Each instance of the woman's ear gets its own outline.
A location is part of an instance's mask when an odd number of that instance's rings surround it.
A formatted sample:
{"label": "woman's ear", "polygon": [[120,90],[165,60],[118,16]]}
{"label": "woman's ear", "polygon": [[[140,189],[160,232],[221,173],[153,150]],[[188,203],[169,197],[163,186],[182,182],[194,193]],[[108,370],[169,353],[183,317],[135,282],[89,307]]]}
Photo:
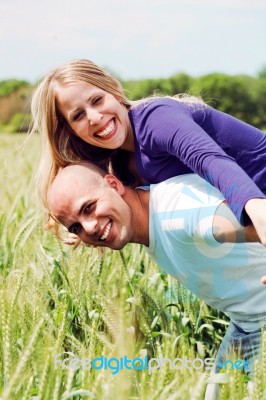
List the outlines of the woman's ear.
{"label": "woman's ear", "polygon": [[104,179],[108,186],[113,189],[116,190],[119,195],[123,195],[125,191],[125,188],[121,181],[113,175],[112,174],[108,174],[104,176]]}

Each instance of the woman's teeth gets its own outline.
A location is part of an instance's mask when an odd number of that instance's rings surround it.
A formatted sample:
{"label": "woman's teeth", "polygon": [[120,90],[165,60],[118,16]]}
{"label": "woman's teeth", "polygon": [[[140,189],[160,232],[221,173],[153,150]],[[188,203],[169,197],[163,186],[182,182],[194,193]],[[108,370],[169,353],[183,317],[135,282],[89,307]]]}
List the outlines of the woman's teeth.
{"label": "woman's teeth", "polygon": [[104,232],[102,236],[101,235],[100,240],[106,240],[109,234],[112,224],[111,220],[106,226],[104,230]]}
{"label": "woman's teeth", "polygon": [[99,132],[96,133],[96,135],[101,137],[105,137],[110,134],[113,130],[115,126],[114,120],[112,119],[108,125],[103,131]]}

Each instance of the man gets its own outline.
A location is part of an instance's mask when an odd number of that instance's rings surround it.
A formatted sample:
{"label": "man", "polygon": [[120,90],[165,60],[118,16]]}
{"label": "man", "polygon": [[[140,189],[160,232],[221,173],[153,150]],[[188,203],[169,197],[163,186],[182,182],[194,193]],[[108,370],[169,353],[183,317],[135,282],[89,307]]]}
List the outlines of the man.
{"label": "man", "polygon": [[259,354],[261,336],[260,328],[266,324],[266,290],[259,280],[265,271],[266,249],[259,243],[245,243],[244,241],[257,241],[257,236],[253,226],[241,227],[225,202],[220,192],[198,176],[193,174],[173,178],[149,188],[141,188],[133,189],[125,187],[115,176],[105,173],[92,164],[80,164],[67,167],[59,172],[52,184],[48,194],[48,204],[53,217],[67,227],[68,231],[78,236],[85,243],[97,246],[105,246],[115,249],[122,249],[128,242],[146,245],[148,251],[161,268],[175,277],[194,293],[208,304],[226,313],[230,317],[231,322],[216,358],[216,364],[223,363],[231,347],[242,345],[242,359],[251,359],[251,353]]}

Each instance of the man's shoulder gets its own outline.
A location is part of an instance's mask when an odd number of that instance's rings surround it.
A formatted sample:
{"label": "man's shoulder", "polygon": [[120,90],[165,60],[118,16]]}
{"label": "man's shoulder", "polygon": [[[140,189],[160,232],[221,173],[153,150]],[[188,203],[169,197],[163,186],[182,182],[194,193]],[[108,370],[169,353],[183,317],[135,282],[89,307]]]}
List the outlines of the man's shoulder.
{"label": "man's shoulder", "polygon": [[194,208],[208,207],[219,203],[224,199],[223,195],[214,187],[196,174],[188,174],[170,178],[160,183],[150,185],[150,201],[152,212],[168,211],[182,209],[182,210]]}

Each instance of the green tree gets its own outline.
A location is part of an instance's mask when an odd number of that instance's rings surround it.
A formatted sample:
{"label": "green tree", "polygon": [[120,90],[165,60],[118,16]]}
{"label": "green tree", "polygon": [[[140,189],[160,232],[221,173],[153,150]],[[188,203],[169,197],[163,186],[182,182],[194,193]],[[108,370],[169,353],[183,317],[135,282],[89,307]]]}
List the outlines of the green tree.
{"label": "green tree", "polygon": [[258,108],[256,96],[256,90],[257,88],[256,79],[245,75],[231,76],[226,74],[216,73],[215,74],[211,74],[200,77],[196,80],[193,86],[193,91],[200,93],[203,99],[209,104],[222,111],[230,114],[246,122],[253,124],[255,120],[258,122],[255,117],[258,112]]}
{"label": "green tree", "polygon": [[261,69],[258,74],[258,77],[261,79],[266,79],[266,63]]}
{"label": "green tree", "polygon": [[8,95],[17,90],[23,87],[29,87],[30,85],[27,81],[14,79],[12,79],[8,80],[0,81],[0,97],[8,96]]}

